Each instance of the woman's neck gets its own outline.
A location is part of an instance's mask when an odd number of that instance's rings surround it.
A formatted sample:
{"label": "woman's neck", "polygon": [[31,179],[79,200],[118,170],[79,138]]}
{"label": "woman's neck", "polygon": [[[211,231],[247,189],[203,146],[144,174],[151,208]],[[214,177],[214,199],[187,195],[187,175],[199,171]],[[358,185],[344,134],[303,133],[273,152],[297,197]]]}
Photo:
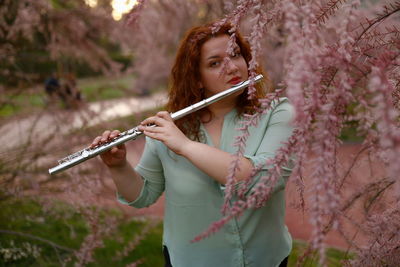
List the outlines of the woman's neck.
{"label": "woman's neck", "polygon": [[210,114],[207,116],[211,115],[211,118],[204,118],[206,121],[211,119],[212,120],[222,120],[225,116],[227,114],[232,111],[235,107],[235,104],[230,101],[228,102],[220,101],[210,105],[208,108],[211,114]]}

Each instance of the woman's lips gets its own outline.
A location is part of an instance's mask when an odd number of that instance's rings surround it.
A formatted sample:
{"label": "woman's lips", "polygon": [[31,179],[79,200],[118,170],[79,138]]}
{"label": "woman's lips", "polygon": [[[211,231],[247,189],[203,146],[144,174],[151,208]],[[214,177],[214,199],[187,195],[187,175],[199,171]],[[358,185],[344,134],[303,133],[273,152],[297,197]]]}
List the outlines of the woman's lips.
{"label": "woman's lips", "polygon": [[241,82],[241,78],[239,77],[235,77],[231,79],[231,81],[230,79],[228,83],[233,84],[231,85],[235,85]]}

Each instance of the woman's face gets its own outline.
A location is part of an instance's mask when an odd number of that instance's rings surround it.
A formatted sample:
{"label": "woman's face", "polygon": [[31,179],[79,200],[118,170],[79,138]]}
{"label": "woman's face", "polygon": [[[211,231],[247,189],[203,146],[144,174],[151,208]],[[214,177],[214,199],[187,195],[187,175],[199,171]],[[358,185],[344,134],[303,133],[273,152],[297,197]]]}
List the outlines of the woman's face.
{"label": "woman's face", "polygon": [[229,40],[229,35],[223,35],[212,38],[205,42],[201,48],[200,61],[200,65],[199,67],[201,80],[200,83],[200,87],[205,89],[206,98],[217,93],[225,90],[239,83],[248,79],[248,71],[246,62],[241,53],[240,48],[236,43],[235,46],[234,52],[231,56],[227,52]]}

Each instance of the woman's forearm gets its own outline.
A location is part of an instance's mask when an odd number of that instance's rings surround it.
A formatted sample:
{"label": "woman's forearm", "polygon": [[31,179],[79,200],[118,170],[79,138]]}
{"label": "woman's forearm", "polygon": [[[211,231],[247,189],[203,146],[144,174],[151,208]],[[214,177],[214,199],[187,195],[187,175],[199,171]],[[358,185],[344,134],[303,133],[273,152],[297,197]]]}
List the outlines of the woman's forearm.
{"label": "woman's forearm", "polygon": [[119,193],[126,201],[131,202],[137,199],[142,189],[143,185],[143,180],[139,174],[131,166],[128,162],[122,166],[116,167],[109,167],[110,172],[113,180]]}
{"label": "woman's forearm", "polygon": [[[208,145],[199,142],[191,141],[185,148],[182,152],[181,155],[185,157],[190,161],[198,168],[214,179],[221,184],[225,184],[229,171],[228,171],[231,164],[234,159],[233,155],[229,153]],[[240,170],[238,170],[235,177],[236,181],[240,181],[248,178],[252,171],[253,165],[249,159],[242,157],[239,164]]]}

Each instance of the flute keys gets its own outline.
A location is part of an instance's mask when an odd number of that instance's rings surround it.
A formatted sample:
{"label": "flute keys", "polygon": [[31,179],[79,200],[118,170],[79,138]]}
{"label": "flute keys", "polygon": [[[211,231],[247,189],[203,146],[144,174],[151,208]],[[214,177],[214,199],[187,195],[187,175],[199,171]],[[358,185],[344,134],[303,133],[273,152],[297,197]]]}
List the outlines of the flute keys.
{"label": "flute keys", "polygon": [[85,150],[83,151],[81,156],[85,158],[89,156],[90,152],[89,154],[89,151]]}

